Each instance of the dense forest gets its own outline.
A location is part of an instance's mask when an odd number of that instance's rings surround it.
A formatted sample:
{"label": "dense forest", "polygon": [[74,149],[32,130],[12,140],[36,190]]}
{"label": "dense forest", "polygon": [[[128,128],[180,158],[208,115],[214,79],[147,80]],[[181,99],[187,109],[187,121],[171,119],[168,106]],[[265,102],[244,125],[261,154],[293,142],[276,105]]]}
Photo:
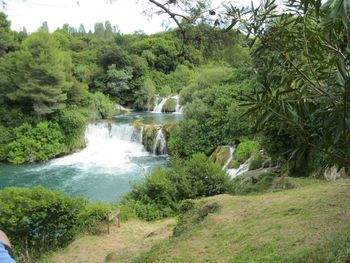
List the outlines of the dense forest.
{"label": "dense forest", "polygon": [[[0,191],[0,226],[12,236],[18,260],[29,262],[46,252],[68,244],[77,234],[94,228],[115,207],[121,208],[124,220],[136,217],[150,221],[183,214],[194,207],[193,199],[226,193],[234,195],[267,191],[276,176],[323,178],[330,169],[345,176],[350,168],[349,150],[350,106],[349,45],[349,3],[338,0],[323,3],[319,0],[298,1],[293,0],[286,3],[284,11],[273,1],[265,1],[257,7],[241,8],[227,5],[220,19],[215,19],[219,14],[212,10],[207,11],[208,21],[200,10],[208,9],[204,3],[180,16],[172,12],[172,7],[181,8],[181,1],[159,6],[176,22],[178,27],[149,36],[140,31],[125,35],[108,21],[96,23],[93,31],[86,31],[82,23],[77,29],[66,24],[50,33],[46,22],[35,32],[29,34],[25,30],[18,32],[11,30],[11,24],[4,13],[0,13],[0,162],[18,164],[44,162],[79,151],[87,145],[84,136],[87,124],[123,114],[121,108],[150,112],[160,99],[178,96],[184,111],[184,118],[171,129],[167,139],[169,166],[154,169],[142,180],[132,183],[130,191],[114,204],[92,203],[83,198],[65,196],[61,193],[41,188],[9,188]],[[251,171],[261,169],[262,175],[247,182],[237,177],[232,179],[225,169],[237,169],[246,163]],[[163,112],[175,112],[176,102],[169,98],[163,107]]]}

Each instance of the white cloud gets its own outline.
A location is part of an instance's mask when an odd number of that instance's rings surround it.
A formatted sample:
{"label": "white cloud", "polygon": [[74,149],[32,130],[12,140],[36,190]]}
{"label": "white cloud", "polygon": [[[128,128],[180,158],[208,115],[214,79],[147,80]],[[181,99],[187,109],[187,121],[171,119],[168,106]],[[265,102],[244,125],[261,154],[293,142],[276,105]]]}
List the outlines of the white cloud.
{"label": "white cloud", "polygon": [[146,16],[142,15],[142,7],[134,2],[134,0],[119,0],[112,5],[103,0],[50,0],[27,0],[23,3],[22,0],[9,0],[5,11],[12,23],[12,28],[18,30],[25,26],[29,32],[35,31],[41,26],[43,21],[47,21],[51,31],[67,23],[77,28],[82,22],[86,29],[93,29],[95,22],[102,22],[109,20],[113,25],[117,25],[123,33],[131,33],[136,30],[142,30],[148,33],[158,32],[162,30],[161,23],[162,19],[158,17],[154,17],[150,21]]}
{"label": "white cloud", "polygon": [[[44,21],[47,21],[51,32],[66,23],[77,28],[82,22],[87,30],[93,30],[95,22],[102,22],[109,20],[112,24],[117,26],[124,33],[131,33],[137,30],[142,30],[149,34],[163,30],[162,23],[166,18],[166,16],[162,17],[156,16],[149,18],[142,14],[144,7],[141,3],[137,4],[135,0],[117,0],[111,5],[108,0],[8,0],[5,12],[12,23],[12,29],[19,30],[24,26],[30,33],[36,30],[41,26]],[[248,4],[249,6],[250,1],[241,0],[231,1],[235,3]],[[214,0],[215,3],[220,0]]]}

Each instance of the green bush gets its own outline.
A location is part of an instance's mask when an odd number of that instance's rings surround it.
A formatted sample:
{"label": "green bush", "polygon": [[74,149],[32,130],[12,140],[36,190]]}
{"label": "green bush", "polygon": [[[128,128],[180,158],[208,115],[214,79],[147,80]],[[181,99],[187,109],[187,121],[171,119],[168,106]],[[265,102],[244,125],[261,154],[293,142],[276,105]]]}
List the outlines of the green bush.
{"label": "green bush", "polygon": [[28,261],[27,255],[33,259],[39,254],[66,245],[74,238],[76,234],[83,230],[88,226],[97,221],[103,220],[106,216],[109,210],[105,205],[98,204],[92,205],[82,198],[73,198],[64,196],[61,192],[49,190],[39,187],[31,189],[11,187],[0,191],[0,228],[6,231],[12,241],[18,261]]}
{"label": "green bush", "polygon": [[61,153],[65,151],[65,146],[63,142],[64,138],[59,126],[55,123],[45,121],[43,122],[39,122],[34,128],[30,123],[25,123],[18,127],[14,129],[13,134],[13,139],[7,146],[7,161],[12,163],[19,164],[27,162],[42,161],[46,161],[56,156]]}
{"label": "green bush", "polygon": [[170,112],[175,112],[176,108],[176,100],[172,98],[169,98],[163,106],[163,112],[169,113]]}
{"label": "green bush", "polygon": [[56,116],[55,120],[60,127],[64,135],[64,142],[67,147],[67,151],[71,151],[77,148],[82,148],[84,145],[84,136],[85,126],[88,121],[88,117],[87,117],[85,112],[76,108],[66,109],[62,111]]}
{"label": "green bush", "polygon": [[172,180],[178,190],[178,199],[180,200],[199,197],[210,196],[224,193],[228,190],[230,182],[229,178],[219,165],[214,163],[207,158],[205,154],[195,154],[188,160],[182,160],[178,159],[172,162],[173,177]]}
{"label": "green bush", "polygon": [[272,183],[276,175],[275,175],[271,173],[260,174],[259,178],[252,178],[249,180],[242,181],[242,179],[240,178],[236,178],[232,181],[231,186],[231,190],[233,194],[240,195],[259,193],[262,193],[268,191],[272,189]]}
{"label": "green bush", "polygon": [[122,199],[118,206],[125,208],[129,217],[136,216],[148,220],[154,220],[175,215],[191,208],[193,205],[188,199],[219,194],[228,192],[230,188],[230,179],[222,170],[220,166],[215,164],[211,161],[203,154],[197,154],[188,160],[182,160],[178,159],[173,161],[172,168],[166,169],[157,169],[151,172],[143,181],[133,184],[131,192]]}
{"label": "green bush", "polygon": [[259,152],[257,152],[253,157],[249,164],[249,170],[255,170],[261,168],[263,165],[263,157],[261,153]]}
{"label": "green bush", "polygon": [[95,110],[98,114],[98,117],[101,118],[105,119],[106,118],[110,118],[114,115],[115,111],[113,102],[109,99],[109,97],[100,92],[96,92],[92,94],[90,94],[90,104],[92,105],[94,112]]}
{"label": "green bush", "polygon": [[242,142],[238,145],[238,146],[234,154],[234,159],[238,161],[239,163],[243,163],[250,158],[250,156],[254,153],[258,151],[259,147],[259,143],[256,141],[247,140]]}

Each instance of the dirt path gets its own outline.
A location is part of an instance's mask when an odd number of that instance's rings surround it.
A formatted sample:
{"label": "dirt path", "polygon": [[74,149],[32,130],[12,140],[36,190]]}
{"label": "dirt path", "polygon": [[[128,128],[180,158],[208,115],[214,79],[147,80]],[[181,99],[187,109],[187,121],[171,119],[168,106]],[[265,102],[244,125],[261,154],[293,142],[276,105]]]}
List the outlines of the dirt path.
{"label": "dirt path", "polygon": [[91,235],[85,235],[77,239],[65,249],[54,254],[45,260],[43,262],[64,263],[78,263],[125,262],[130,262],[131,259],[141,253],[150,249],[152,245],[163,239],[167,239],[171,235],[175,222],[174,218],[150,223],[141,221],[133,220],[122,224],[120,229],[115,226],[111,227],[110,235],[105,234],[97,236]]}

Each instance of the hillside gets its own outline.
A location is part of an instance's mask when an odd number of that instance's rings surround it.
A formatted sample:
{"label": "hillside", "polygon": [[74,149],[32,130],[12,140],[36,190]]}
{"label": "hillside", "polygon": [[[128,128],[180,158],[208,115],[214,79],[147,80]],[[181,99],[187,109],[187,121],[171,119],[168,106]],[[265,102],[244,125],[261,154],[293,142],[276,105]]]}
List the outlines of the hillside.
{"label": "hillside", "polygon": [[105,234],[99,235],[84,235],[77,239],[65,249],[48,255],[41,260],[42,263],[81,262],[89,263],[98,262],[130,262],[130,258],[134,255],[144,252],[150,249],[152,245],[161,240],[166,239],[171,235],[171,231],[175,223],[175,219],[169,219],[150,223],[144,222],[137,220],[131,220],[126,223],[122,223],[121,228],[111,224],[111,230],[110,235]]}
{"label": "hillside", "polygon": [[[221,195],[203,199],[198,202],[197,207],[186,213],[176,228],[174,237],[168,239],[167,234],[161,235],[152,242],[147,242],[147,232],[166,231],[171,221],[161,221],[161,223],[146,224],[141,228],[136,227],[134,221],[124,223],[121,229],[115,229],[110,237],[104,236],[95,237],[85,236],[77,240],[66,249],[56,254],[49,262],[99,262],[109,254],[110,262],[244,262],[346,262],[348,249],[350,245],[349,237],[350,229],[349,225],[350,213],[350,180],[340,180],[332,183],[323,182],[285,191],[251,196],[239,196]],[[148,252],[136,258],[138,254],[146,251],[160,240],[164,240],[157,244]]]}

